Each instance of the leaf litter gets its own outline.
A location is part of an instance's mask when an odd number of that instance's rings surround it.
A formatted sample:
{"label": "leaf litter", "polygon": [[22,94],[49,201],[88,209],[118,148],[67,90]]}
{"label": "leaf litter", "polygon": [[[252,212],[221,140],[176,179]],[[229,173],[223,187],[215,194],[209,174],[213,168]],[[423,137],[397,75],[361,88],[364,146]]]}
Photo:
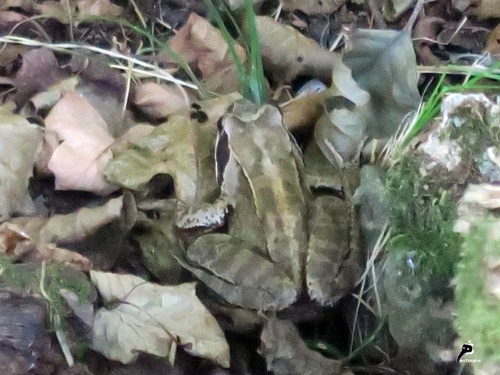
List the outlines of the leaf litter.
{"label": "leaf litter", "polygon": [[[143,372],[147,355],[165,358],[165,369],[175,366],[182,373],[221,371],[260,373],[264,368],[276,374],[346,374],[368,372],[442,373],[439,368],[456,368],[449,310],[450,300],[437,292],[422,303],[430,279],[437,283],[434,273],[419,274],[432,251],[416,256],[418,247],[394,220],[406,216],[396,211],[399,199],[414,201],[445,221],[444,188],[434,189],[437,175],[453,152],[441,150],[448,136],[462,153],[441,183],[458,199],[464,192],[456,186],[474,182],[464,194],[455,228],[462,233],[489,233],[491,240],[478,255],[464,252],[464,261],[480,256],[486,273],[480,292],[498,299],[498,252],[494,253],[498,173],[498,103],[486,95],[481,101],[462,96],[453,113],[444,109],[440,133],[424,133],[415,151],[381,157],[381,149],[388,148],[419,109],[429,76],[417,75],[418,64],[471,63],[484,51],[491,65],[499,59],[494,21],[499,19],[496,0],[452,1],[452,11],[439,2],[427,3],[414,30],[402,30],[415,4],[410,1],[390,1],[370,6],[371,16],[391,26],[389,30],[373,30],[353,1],[284,1],[277,7],[266,1],[256,1],[255,35],[245,35],[245,1],[217,5],[231,34],[221,32],[201,1],[113,2],[106,0],[54,1],[5,1],[0,7],[0,56],[2,165],[0,243],[2,278],[14,279],[25,263],[34,275],[46,265],[87,272],[102,299],[96,310],[80,291],[91,286],[87,277],[55,284],[41,277],[26,280],[27,287],[5,295],[10,300],[29,294],[46,297],[52,325],[57,332],[66,331],[69,341],[58,335],[63,351],[75,354],[81,344],[110,358]],[[265,74],[261,87],[269,88],[283,116],[282,123],[304,153],[297,156],[313,174],[301,175],[303,185],[323,194],[332,190],[345,199],[344,182],[324,171],[359,163],[392,164],[386,175],[373,165],[363,166],[360,189],[353,200],[359,204],[367,258],[366,275],[358,288],[343,291],[348,295],[332,308],[315,305],[284,283],[283,268],[274,268],[270,260],[253,252],[265,242],[273,243],[269,234],[237,232],[245,224],[258,227],[252,195],[257,182],[242,172],[219,124],[241,99],[241,67],[253,73],[251,38],[258,38]],[[414,313],[418,334],[428,335],[423,354],[410,343],[416,342],[399,318]],[[395,256],[373,262],[387,220],[393,221],[394,240],[382,251]],[[257,285],[243,262],[232,262],[236,255],[259,271],[270,267],[269,278]],[[484,371],[496,372],[499,363],[489,359],[490,338],[476,337],[484,342]],[[396,196],[389,204],[384,189],[394,182],[394,175],[403,176]],[[75,371],[94,374],[97,366],[80,356]],[[325,88],[299,94],[301,84],[317,78]],[[448,121],[474,133],[472,140],[443,127]],[[45,360],[68,375],[60,353],[52,353]],[[426,166],[402,173],[406,157],[421,161]],[[197,258],[216,265],[209,275],[192,264]],[[468,298],[463,274],[458,273],[460,304]],[[403,359],[419,352],[421,365],[408,369]],[[388,319],[386,329],[360,323],[363,315],[368,321]],[[87,335],[75,335],[74,317],[86,326]],[[221,177],[232,195],[232,199],[221,198]],[[325,40],[324,20],[338,38]],[[404,173],[413,173],[418,188],[404,180]],[[231,244],[227,254],[214,253],[216,247]],[[392,310],[377,311],[381,297]],[[418,192],[423,185],[425,194],[403,198],[403,194]],[[57,43],[73,42],[71,54]],[[467,322],[468,314],[459,308],[459,322]],[[205,362],[181,355],[180,350],[209,361]],[[404,286],[398,293],[383,288],[392,285]],[[288,291],[286,302],[279,300],[280,288]],[[311,340],[332,342],[331,346],[312,345]],[[28,364],[16,358],[20,375]],[[246,158],[257,157],[249,143]],[[410,218],[412,223],[427,223],[427,218]],[[277,318],[265,311],[275,304]],[[387,342],[394,337],[399,354]],[[329,165],[326,169],[314,165],[318,160]],[[88,44],[102,48],[84,52]],[[37,320],[38,328],[45,330],[43,319]],[[489,130],[469,130],[481,124]],[[364,370],[352,358],[366,362]],[[233,256],[233,246],[243,251]],[[366,312],[356,301],[364,300]],[[250,340],[240,335],[251,331]],[[481,216],[492,221],[482,225]],[[230,351],[246,355],[228,356]],[[253,118],[243,119],[249,127]],[[450,332],[430,334],[437,329]]]}

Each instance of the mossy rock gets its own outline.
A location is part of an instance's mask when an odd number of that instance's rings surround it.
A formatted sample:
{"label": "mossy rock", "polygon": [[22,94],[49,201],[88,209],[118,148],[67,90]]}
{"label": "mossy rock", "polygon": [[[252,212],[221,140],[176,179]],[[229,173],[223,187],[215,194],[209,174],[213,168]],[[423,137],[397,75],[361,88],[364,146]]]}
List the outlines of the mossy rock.
{"label": "mossy rock", "polygon": [[500,277],[499,273],[500,263],[500,220],[489,217],[484,219],[473,226],[467,235],[462,247],[461,259],[457,267],[456,282],[456,294],[457,316],[455,325],[461,337],[460,345],[469,341],[473,346],[474,352],[461,358],[467,360],[480,360],[480,362],[472,362],[475,368],[480,369],[486,366],[500,366]]}

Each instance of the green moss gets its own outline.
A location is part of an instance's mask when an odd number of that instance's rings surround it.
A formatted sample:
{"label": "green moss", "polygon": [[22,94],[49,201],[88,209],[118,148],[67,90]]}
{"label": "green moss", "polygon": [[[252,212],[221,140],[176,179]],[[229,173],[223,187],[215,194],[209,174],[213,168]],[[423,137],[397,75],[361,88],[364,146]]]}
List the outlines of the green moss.
{"label": "green moss", "polygon": [[[51,301],[48,301],[50,309],[63,318],[66,314],[66,304],[63,298],[58,292],[62,287],[75,293],[80,301],[90,300],[91,294],[91,285],[86,276],[82,273],[61,265],[55,264],[46,264],[45,277],[43,284],[44,289]],[[0,277],[0,286],[21,293],[41,295],[40,286],[42,271],[41,264],[30,263],[24,264],[13,264],[6,260],[0,257],[0,267],[2,271]]]}
{"label": "green moss", "polygon": [[500,361],[500,352],[499,348],[500,338],[500,301],[487,291],[485,286],[489,275],[492,271],[488,269],[486,259],[494,259],[498,262],[500,258],[500,238],[498,234],[500,230],[500,221],[489,218],[474,226],[468,234],[463,244],[460,263],[457,268],[456,289],[457,318],[455,324],[463,342],[470,340],[474,345],[474,358],[479,358],[483,362]]}
{"label": "green moss", "polygon": [[452,276],[458,259],[460,240],[459,236],[453,232],[453,224],[456,217],[456,208],[453,198],[452,189],[445,189],[441,186],[443,181],[434,181],[431,175],[422,176],[419,169],[422,163],[419,156],[411,152],[406,155],[388,172],[387,185],[387,192],[389,196],[392,230],[392,234],[389,249],[403,249],[407,251],[414,251],[420,270],[426,274],[447,277]]}

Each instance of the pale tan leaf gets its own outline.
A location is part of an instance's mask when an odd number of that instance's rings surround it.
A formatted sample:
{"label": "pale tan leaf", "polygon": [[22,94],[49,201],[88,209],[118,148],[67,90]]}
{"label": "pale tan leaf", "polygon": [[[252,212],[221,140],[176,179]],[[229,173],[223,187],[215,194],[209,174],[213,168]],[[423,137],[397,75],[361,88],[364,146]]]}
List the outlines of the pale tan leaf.
{"label": "pale tan leaf", "polygon": [[186,90],[177,85],[162,85],[152,82],[146,82],[136,86],[133,99],[133,103],[143,112],[147,114],[150,118],[155,119],[165,118],[172,114],[188,110],[193,98]]}
{"label": "pale tan leaf", "polygon": [[42,3],[38,3],[34,5],[34,9],[43,16],[50,18],[55,18],[60,22],[64,24],[69,24],[76,11],[75,5],[70,2],[64,4],[69,4],[69,7],[64,5],[59,1],[50,1],[50,0]]}
{"label": "pale tan leaf", "polygon": [[98,311],[95,318],[92,339],[92,347],[111,359],[129,363],[136,359],[139,351],[165,357],[168,355],[173,340],[177,340],[179,345],[192,355],[208,358],[225,367],[229,367],[229,347],[217,322],[195,295],[195,283],[172,286],[162,286],[148,282],[136,276],[91,271],[91,280],[107,302],[121,302],[111,310],[103,308]]}
{"label": "pale tan leaf", "polygon": [[[203,80],[211,80],[210,89],[220,89],[219,94],[228,94],[237,91],[241,91],[239,83],[236,74],[236,70],[229,67],[234,67],[234,61],[229,51],[228,45],[224,38],[218,29],[214,27],[204,18],[192,12],[186,23],[169,42],[170,48],[181,58],[187,63],[196,65],[201,73]],[[236,53],[241,61],[245,61],[245,50],[235,42],[236,49]],[[224,70],[226,74],[225,78],[226,82],[220,81],[222,77],[214,79],[211,77]],[[228,82],[233,85],[227,85]]]}
{"label": "pale tan leaf", "polygon": [[108,0],[79,0],[77,2],[78,12],[79,10],[78,17],[79,19],[83,19],[94,16],[109,17],[118,17],[123,13],[123,8],[114,4]]}
{"label": "pale tan leaf", "polygon": [[484,51],[485,53],[489,53],[494,56],[495,60],[500,60],[500,23],[499,23],[492,32],[489,37]]}
{"label": "pale tan leaf", "polygon": [[458,10],[464,12],[468,15],[472,15],[476,17],[481,20],[483,19],[496,18],[500,17],[500,0],[453,0],[452,3],[453,7]]}
{"label": "pale tan leaf", "polygon": [[107,131],[107,125],[99,114],[86,100],[76,93],[67,93],[53,108],[45,120],[47,130],[55,132],[62,142],[54,152],[49,162],[48,167],[54,174],[56,178],[56,189],[65,190],[82,190],[104,195],[116,190],[114,186],[103,179],[103,171],[107,163],[113,157],[110,148],[114,140]]}
{"label": "pale tan leaf", "polygon": [[34,0],[3,0],[1,5],[0,3],[0,9],[18,8],[23,10],[23,11],[28,13],[32,10],[34,2]]}

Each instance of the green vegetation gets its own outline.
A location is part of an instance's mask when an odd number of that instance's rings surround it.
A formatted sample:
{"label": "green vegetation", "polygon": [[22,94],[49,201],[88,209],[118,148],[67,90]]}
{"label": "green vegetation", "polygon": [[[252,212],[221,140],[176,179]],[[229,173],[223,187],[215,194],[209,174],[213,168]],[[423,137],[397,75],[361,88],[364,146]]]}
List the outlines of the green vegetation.
{"label": "green vegetation", "polygon": [[453,226],[456,215],[456,208],[453,195],[453,190],[445,189],[438,180],[434,181],[432,175],[422,176],[420,169],[422,164],[420,156],[408,152],[401,159],[387,174],[387,192],[389,196],[391,216],[392,234],[388,249],[399,249],[405,251],[414,251],[420,270],[430,275],[452,276],[459,255],[460,237],[453,230]]}
{"label": "green vegetation", "polygon": [[461,260],[457,268],[456,291],[457,316],[455,325],[465,343],[469,339],[474,345],[474,357],[482,360],[481,366],[490,361],[500,361],[500,352],[498,348],[498,339],[500,335],[500,309],[498,289],[496,289],[496,297],[492,291],[499,286],[495,284],[495,275],[494,262],[500,260],[500,238],[498,234],[500,230],[500,223],[498,219],[487,218],[472,227],[466,237],[462,247]]}
{"label": "green vegetation", "polygon": [[205,0],[209,10],[209,15],[217,24],[224,38],[228,45],[231,56],[236,66],[239,80],[241,84],[243,97],[257,104],[263,104],[267,99],[267,92],[264,75],[259,40],[255,21],[256,17],[251,0],[245,0],[243,30],[224,2],[224,13],[230,21],[232,26],[236,31],[240,41],[246,52],[247,57],[247,61],[242,61],[236,52],[236,43],[224,21],[222,16],[222,12],[217,9],[211,0]]}
{"label": "green vegetation", "polygon": [[[446,94],[453,93],[483,92],[496,91],[500,90],[500,74],[498,70],[500,67],[500,63],[497,64],[485,70],[472,70],[468,67],[455,65],[450,65],[446,67],[448,72],[442,73],[440,78],[430,96],[420,109],[416,120],[401,144],[399,152],[402,152],[415,136],[422,132],[431,119],[435,118],[440,112],[442,101]],[[446,85],[446,79],[451,74],[460,74],[465,75],[463,83],[454,85]]]}
{"label": "green vegetation", "polygon": [[62,317],[66,316],[67,305],[63,298],[59,293],[60,289],[65,288],[75,293],[80,301],[88,301],[91,295],[91,285],[85,275],[79,272],[58,264],[47,264],[44,276],[42,270],[43,265],[38,263],[17,264],[13,264],[0,257],[0,284],[4,288],[20,293],[43,294],[41,287],[43,288],[48,300],[49,307],[49,311]]}

